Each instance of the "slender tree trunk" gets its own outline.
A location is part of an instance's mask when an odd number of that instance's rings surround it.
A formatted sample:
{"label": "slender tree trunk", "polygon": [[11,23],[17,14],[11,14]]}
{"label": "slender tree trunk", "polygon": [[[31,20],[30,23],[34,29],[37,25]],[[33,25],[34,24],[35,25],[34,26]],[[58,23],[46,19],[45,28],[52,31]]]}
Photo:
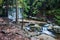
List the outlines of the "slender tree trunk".
{"label": "slender tree trunk", "polygon": [[18,7],[17,0],[16,1],[16,25],[18,22]]}
{"label": "slender tree trunk", "polygon": [[[22,18],[22,24],[21,29],[23,29],[24,21],[23,22],[23,17]],[[22,12],[22,17],[23,15],[23,14]]]}
{"label": "slender tree trunk", "polygon": [[6,0],[5,7],[6,5],[5,12],[5,17],[9,16],[8,15],[8,0]]}

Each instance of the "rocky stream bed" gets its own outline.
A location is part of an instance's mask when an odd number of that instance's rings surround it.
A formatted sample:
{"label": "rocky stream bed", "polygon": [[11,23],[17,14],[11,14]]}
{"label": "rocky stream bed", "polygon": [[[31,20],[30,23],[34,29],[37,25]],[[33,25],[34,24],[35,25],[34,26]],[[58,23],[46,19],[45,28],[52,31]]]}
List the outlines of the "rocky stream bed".
{"label": "rocky stream bed", "polygon": [[60,37],[57,36],[57,38],[54,38],[45,34],[43,34],[33,37],[29,37],[25,36],[26,32],[23,30],[22,30],[16,26],[15,25],[7,24],[6,25],[7,21],[6,21],[1,18],[0,19],[0,40],[60,40],[59,37],[60,39]]}

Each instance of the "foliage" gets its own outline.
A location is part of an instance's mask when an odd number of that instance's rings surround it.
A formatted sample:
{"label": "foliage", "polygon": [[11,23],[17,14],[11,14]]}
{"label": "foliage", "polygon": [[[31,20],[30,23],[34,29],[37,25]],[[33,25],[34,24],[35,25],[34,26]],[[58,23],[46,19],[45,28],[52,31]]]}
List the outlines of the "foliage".
{"label": "foliage", "polygon": [[0,0],[0,5],[1,5],[3,0]]}
{"label": "foliage", "polygon": [[56,9],[54,15],[55,13],[55,23],[59,25],[60,25],[60,9]]}
{"label": "foliage", "polygon": [[[46,15],[53,15],[55,17],[53,18],[55,20],[55,23],[59,24],[60,25],[59,23],[60,23],[60,0],[19,0],[17,2],[18,5],[17,6],[24,9],[24,14],[23,15],[24,17],[29,17],[29,16],[36,16],[36,14],[40,13],[41,14],[44,16],[45,15],[45,17],[46,17]],[[16,1],[15,0],[8,0],[8,2],[6,3],[6,1],[5,1],[5,4],[3,0],[0,0],[0,5],[2,5],[2,4],[4,5],[8,3],[8,5],[10,5],[10,6],[16,6],[15,4],[16,4]],[[46,19],[46,18],[45,19]]]}

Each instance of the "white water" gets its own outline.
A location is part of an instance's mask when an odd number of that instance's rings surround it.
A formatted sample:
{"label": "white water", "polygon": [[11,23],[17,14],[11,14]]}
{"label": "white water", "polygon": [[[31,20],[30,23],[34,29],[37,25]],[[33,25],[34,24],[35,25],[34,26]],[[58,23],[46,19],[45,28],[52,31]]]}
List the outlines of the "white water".
{"label": "white water", "polygon": [[[8,18],[13,20],[14,22],[16,18],[16,8],[12,8],[11,11],[9,9],[8,14]],[[18,18],[21,19],[22,19],[22,12],[21,8],[18,8]]]}
{"label": "white water", "polygon": [[55,36],[52,32],[48,31],[48,25],[47,27],[43,27],[42,29],[42,33],[45,33],[46,34],[54,37]]}

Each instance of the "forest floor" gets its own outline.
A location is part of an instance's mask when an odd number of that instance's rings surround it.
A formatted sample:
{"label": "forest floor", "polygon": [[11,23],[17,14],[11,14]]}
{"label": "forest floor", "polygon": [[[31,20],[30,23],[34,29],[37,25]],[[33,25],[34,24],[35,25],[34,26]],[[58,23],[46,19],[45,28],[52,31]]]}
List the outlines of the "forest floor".
{"label": "forest floor", "polygon": [[[36,36],[35,37],[30,37],[30,38],[24,35],[27,33],[24,30],[22,30],[16,26],[14,25],[8,24],[8,20],[6,18],[4,19],[3,18],[0,18],[0,40],[60,40],[59,38],[60,38],[60,35],[58,35],[56,39],[50,36],[43,34],[42,35]],[[6,20],[5,19],[6,19]]]}

